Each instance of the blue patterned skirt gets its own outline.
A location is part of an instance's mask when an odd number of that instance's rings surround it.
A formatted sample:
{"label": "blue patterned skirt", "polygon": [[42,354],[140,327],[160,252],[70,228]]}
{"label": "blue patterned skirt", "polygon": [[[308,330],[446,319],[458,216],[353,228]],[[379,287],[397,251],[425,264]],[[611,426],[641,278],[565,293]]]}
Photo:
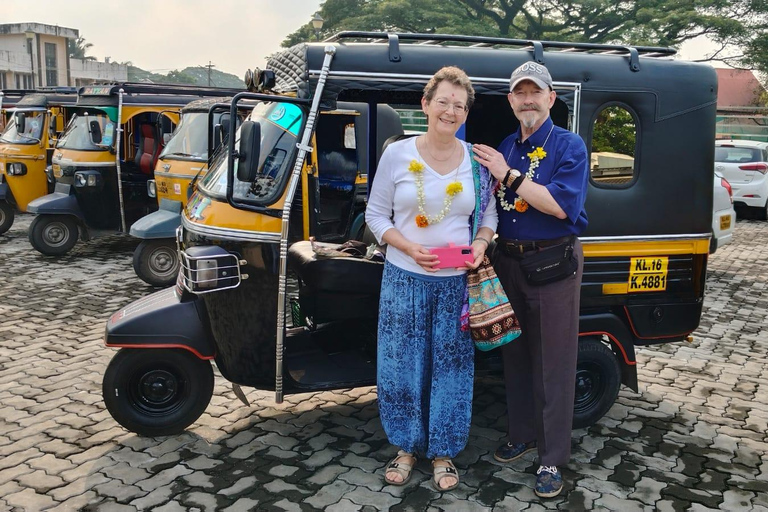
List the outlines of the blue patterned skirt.
{"label": "blue patterned skirt", "polygon": [[381,421],[390,442],[408,452],[424,455],[428,458],[441,457],[454,457],[466,446],[471,420],[474,367],[474,347],[469,332],[460,330],[460,317],[466,285],[466,275],[448,277],[426,276],[409,272],[387,262],[383,274],[380,303],[378,333],[377,387]]}

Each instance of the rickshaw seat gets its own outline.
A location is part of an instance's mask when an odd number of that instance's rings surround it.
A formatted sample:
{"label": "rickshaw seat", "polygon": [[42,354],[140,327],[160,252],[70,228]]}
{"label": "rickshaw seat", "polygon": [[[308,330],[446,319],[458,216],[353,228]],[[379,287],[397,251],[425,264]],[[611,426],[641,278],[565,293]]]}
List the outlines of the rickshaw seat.
{"label": "rickshaw seat", "polygon": [[139,126],[139,143],[135,159],[136,164],[142,173],[147,174],[151,174],[154,170],[155,165],[161,148],[154,124],[144,123]]}
{"label": "rickshaw seat", "polygon": [[304,315],[312,318],[317,323],[356,318],[369,318],[377,316],[382,275],[384,266],[383,262],[351,257],[327,258],[318,258],[308,241],[301,241],[293,244],[288,251],[288,264],[298,275],[302,284],[299,295],[300,306]]}

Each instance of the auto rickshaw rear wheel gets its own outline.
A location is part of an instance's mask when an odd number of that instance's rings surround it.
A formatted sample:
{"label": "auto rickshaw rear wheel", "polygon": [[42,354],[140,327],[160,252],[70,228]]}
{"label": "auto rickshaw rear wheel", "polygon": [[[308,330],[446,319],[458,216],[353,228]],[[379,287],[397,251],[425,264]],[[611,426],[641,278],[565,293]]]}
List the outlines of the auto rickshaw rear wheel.
{"label": "auto rickshaw rear wheel", "polygon": [[107,409],[115,420],[125,428],[140,435],[149,437],[180,434],[188,426],[198,419],[205,410],[212,396],[214,384],[213,368],[208,361],[200,359],[190,352],[182,349],[157,349],[123,348],[113,357],[104,374],[102,392]]}
{"label": "auto rickshaw rear wheel", "polygon": [[176,281],[179,268],[179,259],[175,242],[171,239],[153,239],[142,241],[133,253],[133,267],[138,277],[148,284],[159,287],[172,286]]}
{"label": "auto rickshaw rear wheel", "polygon": [[11,227],[14,221],[14,210],[12,206],[5,201],[0,201],[0,234],[7,232]]}
{"label": "auto rickshaw rear wheel", "polygon": [[574,405],[573,428],[585,428],[595,423],[607,413],[617,398],[621,382],[621,370],[617,357],[609,347],[598,339],[590,337],[579,340]]}
{"label": "auto rickshaw rear wheel", "polygon": [[66,215],[37,215],[30,225],[28,237],[31,244],[35,249],[44,255],[49,256],[60,256],[65,254],[71,250],[77,242],[78,236],[78,226],[77,222],[73,217]]}

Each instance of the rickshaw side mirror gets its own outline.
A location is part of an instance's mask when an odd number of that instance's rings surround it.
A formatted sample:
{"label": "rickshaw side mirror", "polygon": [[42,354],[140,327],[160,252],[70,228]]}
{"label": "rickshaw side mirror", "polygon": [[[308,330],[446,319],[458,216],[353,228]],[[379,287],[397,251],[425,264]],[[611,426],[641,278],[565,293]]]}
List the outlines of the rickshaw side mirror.
{"label": "rickshaw side mirror", "polygon": [[172,134],[170,133],[163,133],[163,137],[162,135],[163,141],[163,145],[167,145],[171,138],[172,138]]}
{"label": "rickshaw side mirror", "polygon": [[16,114],[16,118],[17,132],[21,134],[25,132],[26,126],[26,118],[25,113],[21,112],[20,112]]}
{"label": "rickshaw side mirror", "polygon": [[238,154],[239,161],[237,171],[237,177],[240,182],[252,182],[257,178],[260,153],[261,133],[261,125],[253,121],[246,121],[241,127]]}
{"label": "rickshaw side mirror", "polygon": [[97,145],[101,144],[102,140],[102,135],[101,126],[98,120],[93,120],[89,122],[89,130],[91,135],[91,139],[93,143]]}
{"label": "rickshaw side mirror", "polygon": [[222,142],[224,135],[221,124],[215,124],[213,132],[213,148],[214,150],[219,147]]}

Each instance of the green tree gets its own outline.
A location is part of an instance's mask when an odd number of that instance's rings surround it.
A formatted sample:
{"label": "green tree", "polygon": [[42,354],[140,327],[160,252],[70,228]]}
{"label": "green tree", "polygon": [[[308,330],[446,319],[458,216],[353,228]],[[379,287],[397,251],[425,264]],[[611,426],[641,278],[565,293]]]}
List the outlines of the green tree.
{"label": "green tree", "polygon": [[596,118],[593,132],[592,145],[592,152],[609,152],[618,153],[634,157],[636,141],[636,127],[634,119],[626,109],[616,106],[612,106],[602,110]]}
{"label": "green tree", "polygon": [[[620,2],[604,0],[327,0],[321,4],[319,13],[325,20],[320,36],[324,38],[342,30],[427,32],[481,35],[526,39],[677,47],[686,41],[705,35],[720,47],[704,60],[721,60],[732,65],[768,71],[768,0],[628,0]],[[316,39],[310,22],[283,40],[283,47]]]}
{"label": "green tree", "polygon": [[72,58],[86,60],[96,60],[95,57],[86,55],[89,49],[93,47],[93,43],[86,43],[84,37],[80,36],[76,39],[68,39],[67,41],[69,57]]}
{"label": "green tree", "polygon": [[167,83],[184,84],[196,84],[197,80],[195,77],[183,72],[179,70],[172,70],[167,73],[164,77],[158,80],[159,81]]}

